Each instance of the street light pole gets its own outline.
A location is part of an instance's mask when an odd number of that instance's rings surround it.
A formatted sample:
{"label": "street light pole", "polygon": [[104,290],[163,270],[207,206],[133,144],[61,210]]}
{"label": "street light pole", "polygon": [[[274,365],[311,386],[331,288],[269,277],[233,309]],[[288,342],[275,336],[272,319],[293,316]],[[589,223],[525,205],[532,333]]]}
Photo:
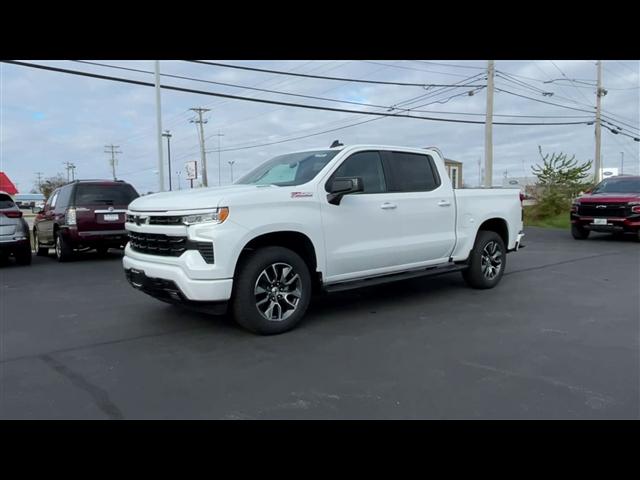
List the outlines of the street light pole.
{"label": "street light pole", "polygon": [[489,60],[487,68],[487,99],[486,106],[485,129],[485,157],[484,186],[488,188],[492,188],[493,168],[493,153],[492,134],[493,112],[494,83],[495,69],[495,65],[493,60]]}
{"label": "street light pole", "polygon": [[162,136],[167,138],[168,152],[168,162],[169,184],[169,190],[172,191],[172,174],[171,165],[170,144],[170,139],[172,136],[169,130],[165,130],[165,131],[162,135]]}
{"label": "street light pole", "polygon": [[620,173],[622,176],[624,169],[624,152],[620,152],[621,156],[621,168]]}

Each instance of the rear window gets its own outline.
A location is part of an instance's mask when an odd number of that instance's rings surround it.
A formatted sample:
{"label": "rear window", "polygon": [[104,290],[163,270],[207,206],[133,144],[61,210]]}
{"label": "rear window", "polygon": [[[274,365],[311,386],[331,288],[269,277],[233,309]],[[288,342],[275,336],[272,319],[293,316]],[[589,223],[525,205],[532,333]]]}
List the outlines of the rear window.
{"label": "rear window", "polygon": [[9,195],[4,194],[0,194],[0,209],[9,208],[10,208],[15,206],[15,204]]}
{"label": "rear window", "polygon": [[104,185],[98,184],[79,184],[76,189],[75,196],[75,205],[127,205],[133,200],[139,196],[133,187],[127,184]]}

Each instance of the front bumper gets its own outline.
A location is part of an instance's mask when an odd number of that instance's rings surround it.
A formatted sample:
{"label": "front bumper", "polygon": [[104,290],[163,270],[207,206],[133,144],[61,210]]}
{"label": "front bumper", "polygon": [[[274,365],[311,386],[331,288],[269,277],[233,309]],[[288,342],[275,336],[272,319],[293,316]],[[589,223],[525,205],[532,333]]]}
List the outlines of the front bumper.
{"label": "front bumper", "polygon": [[[182,297],[184,302],[188,301],[203,302],[221,302],[229,300],[231,296],[233,279],[194,279],[189,277],[181,267],[180,265],[146,261],[133,258],[127,254],[130,248],[126,247],[123,259],[123,266],[126,271],[133,270],[138,272],[142,272],[145,276],[155,280],[172,282],[176,286]],[[182,298],[173,296],[173,300],[179,302]],[[147,291],[134,285],[133,286],[142,290],[152,295]],[[198,252],[192,252],[194,253],[199,256]]]}
{"label": "front bumper", "polygon": [[618,232],[636,232],[640,230],[640,215],[635,215],[628,217],[610,217],[606,218],[607,222],[605,225],[594,224],[595,218],[588,216],[580,216],[573,213],[570,215],[571,223],[580,227],[591,231],[609,233]]}

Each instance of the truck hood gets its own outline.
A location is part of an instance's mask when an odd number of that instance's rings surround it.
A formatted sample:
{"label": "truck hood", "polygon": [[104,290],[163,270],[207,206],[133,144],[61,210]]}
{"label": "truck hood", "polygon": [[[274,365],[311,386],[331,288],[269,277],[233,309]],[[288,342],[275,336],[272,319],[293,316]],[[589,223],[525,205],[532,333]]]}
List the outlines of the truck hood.
{"label": "truck hood", "polygon": [[636,201],[640,201],[640,193],[603,193],[599,194],[589,194],[579,197],[579,201],[583,202],[594,203],[620,203]]}
{"label": "truck hood", "polygon": [[158,193],[140,197],[136,199],[129,205],[129,209],[134,211],[161,212],[183,210],[194,210],[199,209],[214,208],[228,205],[221,205],[221,202],[226,202],[230,197],[241,196],[250,196],[253,198],[279,187],[251,185],[229,185],[231,186],[200,188]]}

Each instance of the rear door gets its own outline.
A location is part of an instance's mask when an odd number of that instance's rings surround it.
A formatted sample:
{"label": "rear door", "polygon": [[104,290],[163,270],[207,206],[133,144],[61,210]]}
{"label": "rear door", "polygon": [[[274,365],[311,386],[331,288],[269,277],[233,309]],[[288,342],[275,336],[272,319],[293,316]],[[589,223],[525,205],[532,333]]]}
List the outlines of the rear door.
{"label": "rear door", "polygon": [[124,183],[82,183],[76,184],[75,190],[72,200],[72,204],[76,209],[76,217],[78,231],[91,232],[124,230],[125,217],[128,206],[131,201],[139,196],[131,185]]}
{"label": "rear door", "polygon": [[447,261],[455,245],[455,204],[452,186],[448,180],[440,178],[434,159],[427,154],[392,151],[383,151],[385,170],[389,172],[388,190],[394,194],[394,200],[402,219],[401,233],[398,237],[397,250],[398,262],[402,265],[439,263]]}

